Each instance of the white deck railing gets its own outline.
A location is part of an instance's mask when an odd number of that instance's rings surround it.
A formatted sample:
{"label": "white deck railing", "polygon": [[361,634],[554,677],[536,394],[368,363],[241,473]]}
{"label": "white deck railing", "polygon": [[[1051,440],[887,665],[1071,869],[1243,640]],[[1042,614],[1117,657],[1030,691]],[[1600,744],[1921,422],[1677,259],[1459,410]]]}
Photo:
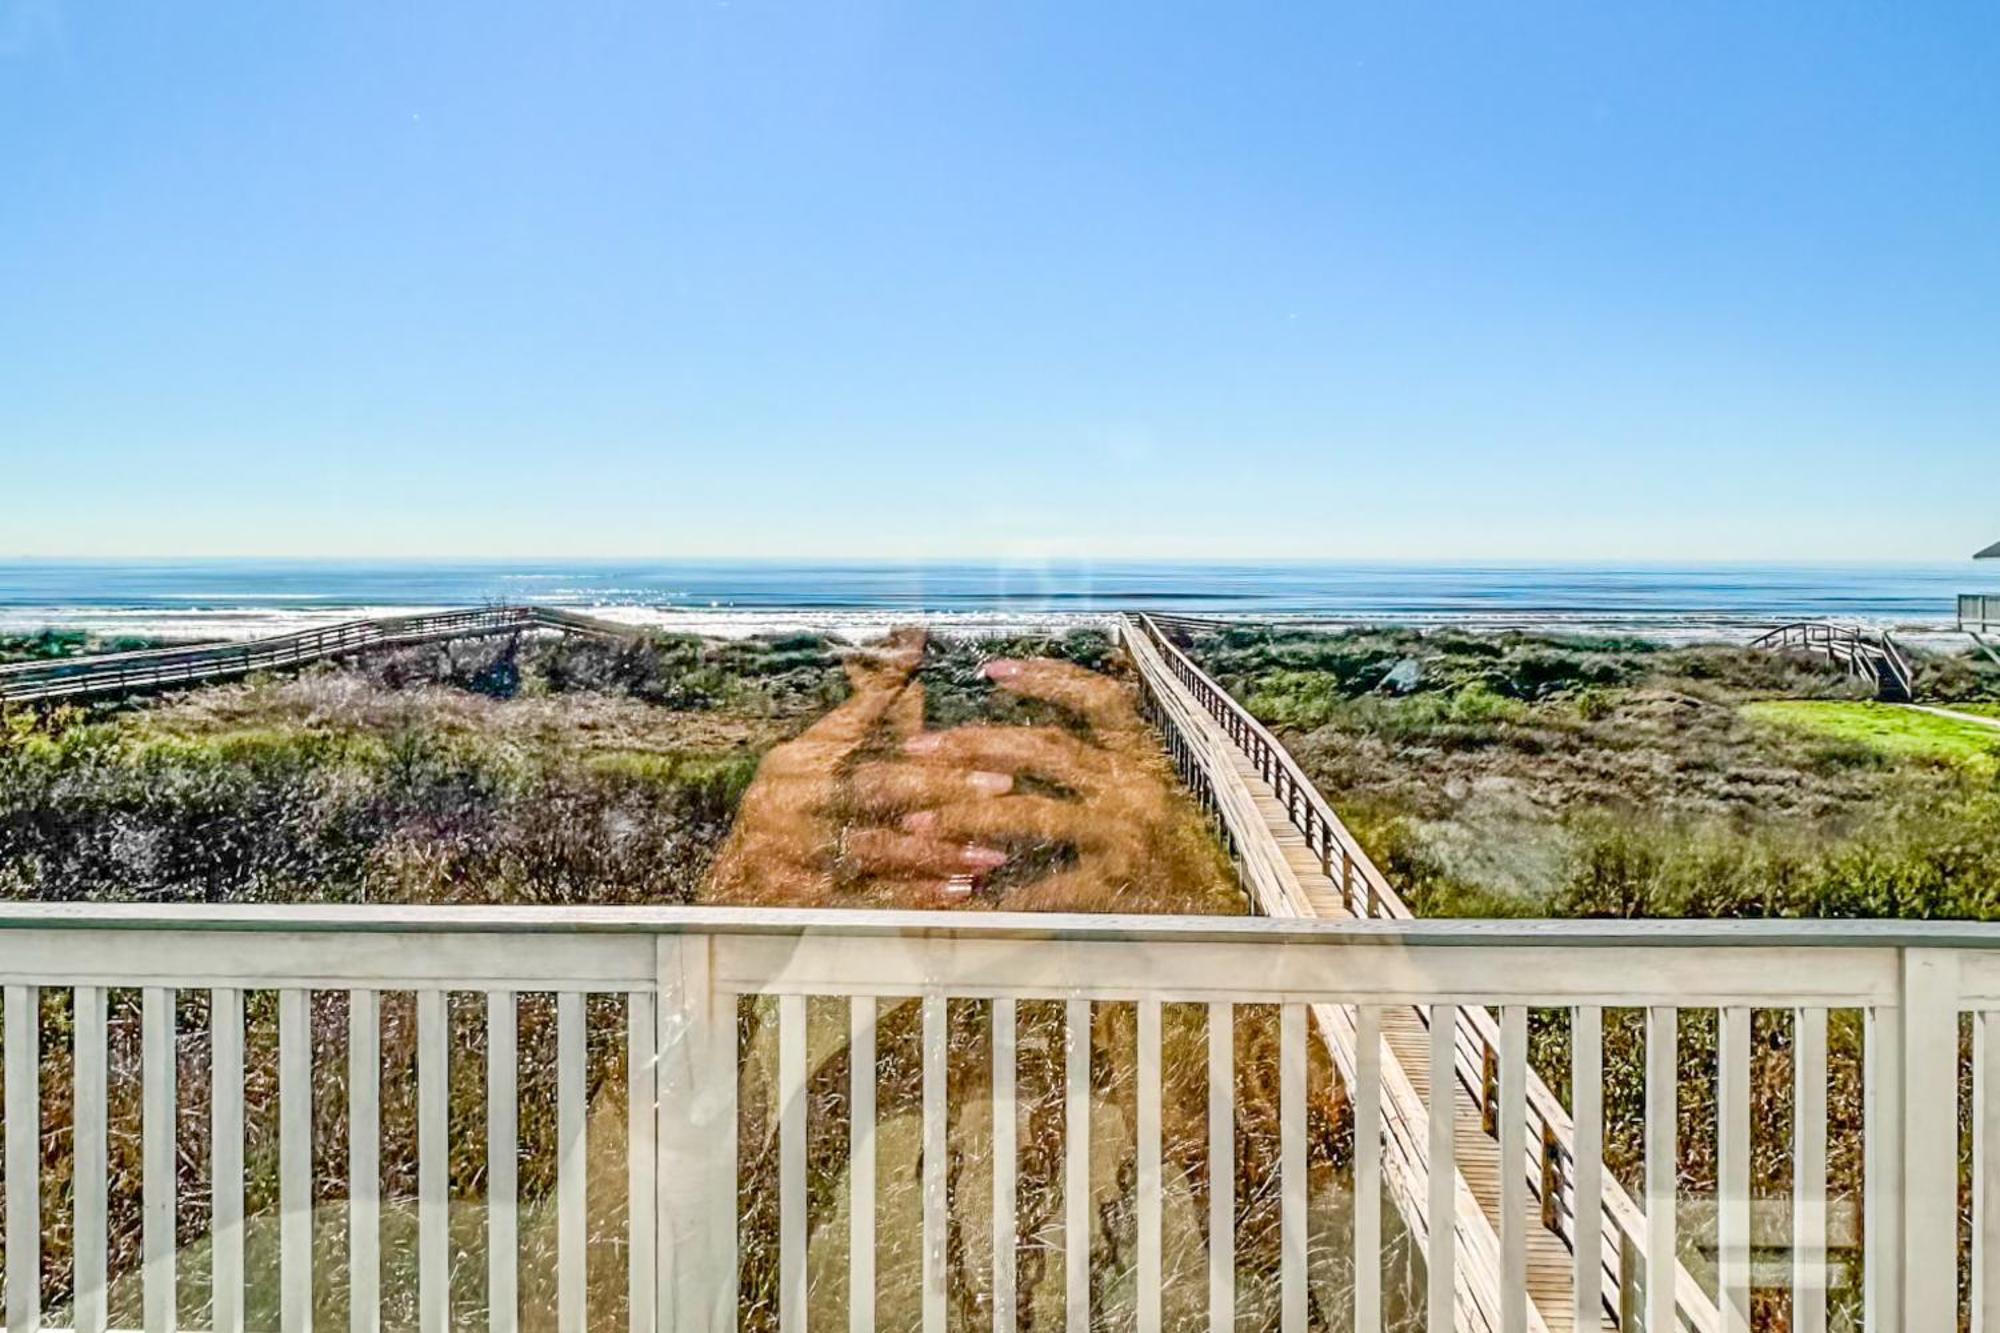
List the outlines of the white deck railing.
{"label": "white deck railing", "polygon": [[1962,594],[1958,596],[1958,621],[1960,629],[1976,633],[2000,633],[2000,595]]}
{"label": "white deck railing", "polygon": [[[971,1225],[947,1175],[948,1025],[980,1024],[991,1061],[991,1206],[976,1229],[999,1238],[985,1301],[996,1333],[1016,1328],[1016,1006],[1060,1000],[1066,1020],[1062,1311],[1071,1333],[1091,1327],[1092,1145],[1089,1025],[1095,1006],[1134,1007],[1137,1112],[1130,1137],[1137,1242],[1129,1281],[1139,1333],[1162,1327],[1163,1173],[1184,1168],[1161,1159],[1162,1008],[1205,1027],[1208,1068],[1234,1071],[1236,1005],[1280,1006],[1281,1328],[1304,1333],[1309,1299],[1370,1330],[1380,1323],[1379,1088],[1356,1086],[1352,1292],[1309,1288],[1306,1157],[1307,1005],[1351,1005],[1365,1033],[1388,1006],[1425,1005],[1444,1034],[1458,1005],[1494,1006],[1501,1018],[1500,1088],[1521,1095],[1528,1011],[1553,1008],[1594,1034],[1607,1007],[1646,1010],[1647,1215],[1674,1215],[1678,1014],[1719,1009],[1720,1303],[1726,1327],[1748,1327],[1752,1011],[1791,1012],[1795,1042],[1793,1329],[1825,1326],[1827,1014],[1864,1014],[1866,1327],[1928,1333],[1957,1323],[1960,1014],[1974,1014],[1974,1301],[2000,1299],[1982,1272],[2000,1256],[2000,1175],[1985,1161],[2000,1125],[2000,1046],[1987,1038],[2000,1007],[2000,929],[1977,925],[1861,923],[1364,922],[1327,925],[1248,920],[658,909],[248,909],[0,907],[5,1097],[5,1310],[9,1333],[62,1323],[102,1333],[122,1298],[148,1330],[326,1327],[326,1208],[343,1200],[342,1314],[357,1333],[382,1327],[384,1267],[411,1274],[422,1333],[465,1326],[462,1208],[473,1189],[486,1238],[480,1322],[493,1329],[591,1327],[604,1245],[624,1251],[623,1315],[633,1330],[729,1330],[739,1317],[739,1238],[739,999],[775,995],[777,1327],[802,1333],[819,1306],[808,1290],[808,1249],[836,1213],[807,1193],[808,998],[833,997],[848,1008],[830,1039],[848,1055],[844,1266],[851,1333],[874,1328],[881,1247],[921,1247],[912,1324],[944,1333],[953,1280],[947,1237]],[[920,1235],[894,1237],[876,1211],[877,1021],[909,1000],[921,1010]],[[382,1125],[384,1000],[414,994],[415,1243],[385,1247]],[[244,1144],[247,1088],[268,1088],[275,1064],[276,1291],[247,1295]],[[623,1118],[590,1117],[585,995],[617,996]],[[1224,1170],[1210,1199],[1206,1311],[1217,1333],[1235,1325],[1234,1211]],[[1599,1053],[1587,1041],[1576,1048],[1579,1189],[1603,1176]],[[127,1182],[106,1165],[125,1134],[140,1139],[142,1240],[122,1268],[106,1222]],[[517,1258],[528,1216],[553,1219],[553,1309],[525,1311]],[[604,1175],[586,1172],[586,1137],[609,1129],[623,1139],[622,1222],[613,1237],[594,1222]],[[515,1005],[554,995],[554,1078],[524,1081]],[[530,1120],[557,1126],[549,1197],[530,1199],[516,1180],[517,1131]],[[1208,1080],[1207,1160],[1234,1162],[1233,1079]],[[107,1011],[138,991],[138,1067],[107,1036]],[[486,1092],[483,1122],[466,1128],[451,1072],[476,1059]],[[201,1235],[187,1234],[186,1158],[199,1146],[209,1165]],[[276,1009],[275,1051],[245,1041],[245,1006]],[[345,1070],[344,1106],[315,1106],[313,1089],[331,1061]],[[450,1035],[467,1006],[490,1021],[481,1055]],[[319,1024],[325,992],[345,996],[346,1030],[335,1043]],[[183,1069],[206,1072],[206,1110],[191,1131]],[[1518,1271],[1501,1294],[1511,1327],[1526,1326]],[[181,1271],[199,1264],[209,1298],[192,1312]],[[1453,1043],[1433,1042],[1431,1078],[1452,1078]],[[110,1087],[123,1078],[139,1084],[135,1125]],[[62,1266],[44,1264],[44,1237],[70,1237]],[[469,1179],[454,1163],[476,1149],[489,1166]],[[192,991],[207,1016],[195,1031],[183,1017]],[[1654,1232],[1649,1272],[1674,1262]],[[347,1126],[330,1149],[325,1118],[337,1110]],[[1452,1310],[1431,1308],[1430,1328],[1451,1328]]]}

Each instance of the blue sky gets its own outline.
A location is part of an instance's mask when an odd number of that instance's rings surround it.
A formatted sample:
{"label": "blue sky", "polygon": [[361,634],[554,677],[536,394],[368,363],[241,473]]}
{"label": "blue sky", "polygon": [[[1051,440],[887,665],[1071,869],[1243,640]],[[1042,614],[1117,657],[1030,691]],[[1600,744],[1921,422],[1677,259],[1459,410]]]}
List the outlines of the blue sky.
{"label": "blue sky", "polygon": [[1179,556],[1576,559],[1956,558],[2000,535],[2000,6],[1847,4],[850,3],[82,3],[0,0],[0,554]]}

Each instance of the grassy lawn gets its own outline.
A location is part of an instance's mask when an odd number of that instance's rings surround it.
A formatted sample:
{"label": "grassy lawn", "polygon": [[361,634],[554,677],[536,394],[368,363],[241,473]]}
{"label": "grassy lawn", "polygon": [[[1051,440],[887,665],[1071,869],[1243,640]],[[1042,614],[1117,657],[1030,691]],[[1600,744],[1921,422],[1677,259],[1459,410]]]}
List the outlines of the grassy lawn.
{"label": "grassy lawn", "polygon": [[[2000,763],[2000,731],[1908,708],[1871,702],[1815,700],[1775,700],[1746,703],[1741,710],[1748,719],[1794,729],[1831,740],[1855,743],[1893,757],[1930,758],[1990,770]],[[1993,706],[1974,706],[1966,711],[1990,712]]]}

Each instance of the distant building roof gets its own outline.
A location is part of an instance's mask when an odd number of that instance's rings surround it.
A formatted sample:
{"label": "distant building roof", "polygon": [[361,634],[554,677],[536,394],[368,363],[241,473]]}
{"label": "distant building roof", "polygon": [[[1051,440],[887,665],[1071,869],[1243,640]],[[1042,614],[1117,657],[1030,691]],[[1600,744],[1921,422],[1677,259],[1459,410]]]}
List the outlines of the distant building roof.
{"label": "distant building roof", "polygon": [[1974,559],[2000,559],[2000,541],[1975,554]]}

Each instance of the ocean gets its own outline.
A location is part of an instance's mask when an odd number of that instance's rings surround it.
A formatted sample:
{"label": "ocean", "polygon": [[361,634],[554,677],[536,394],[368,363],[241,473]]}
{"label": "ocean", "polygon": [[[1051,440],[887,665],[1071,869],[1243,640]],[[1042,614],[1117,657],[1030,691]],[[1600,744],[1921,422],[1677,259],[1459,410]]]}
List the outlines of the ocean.
{"label": "ocean", "polygon": [[1333,623],[1367,622],[1637,633],[1673,638],[1743,638],[1761,626],[1799,619],[1833,619],[1927,636],[1949,632],[1957,592],[2000,589],[2000,573],[1972,564],[1793,565],[1761,564],[1620,565],[1009,561],[932,563],[715,561],[711,560],[468,562],[228,559],[139,561],[20,560],[0,563],[0,632],[52,627],[174,638],[240,638],[327,621],[442,607],[528,602],[584,609],[616,619],[726,635],[813,628],[863,636],[918,617],[943,629],[989,632],[1102,620],[1122,608]]}

